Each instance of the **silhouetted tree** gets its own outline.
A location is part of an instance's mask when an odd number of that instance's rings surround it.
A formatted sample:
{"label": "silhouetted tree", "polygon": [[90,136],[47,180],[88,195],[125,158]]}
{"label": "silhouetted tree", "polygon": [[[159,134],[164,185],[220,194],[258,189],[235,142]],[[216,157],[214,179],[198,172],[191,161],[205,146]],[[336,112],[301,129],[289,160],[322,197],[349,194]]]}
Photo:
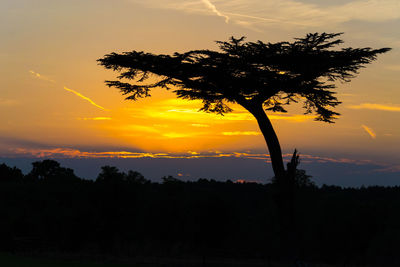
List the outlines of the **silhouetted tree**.
{"label": "silhouetted tree", "polygon": [[4,164],[0,164],[0,182],[18,182],[22,180],[23,176],[21,170],[15,167],[12,168],[3,163]]}
{"label": "silhouetted tree", "polygon": [[96,182],[115,183],[122,183],[125,179],[125,175],[124,173],[119,171],[117,167],[113,166],[102,166],[101,169],[101,171],[98,176]]}
{"label": "silhouetted tree", "polygon": [[142,174],[136,171],[129,170],[127,174],[125,175],[125,179],[127,183],[132,184],[146,184],[151,182],[145,178]]}
{"label": "silhouetted tree", "polygon": [[[299,188],[316,187],[315,183],[311,180],[312,176],[307,174],[306,175],[306,171],[301,169],[296,169],[296,173],[294,177],[294,181],[293,182],[295,187]],[[274,176],[271,180],[272,183],[275,184],[278,182]]]}
{"label": "silhouetted tree", "polygon": [[176,178],[170,175],[162,177],[163,184],[176,184],[183,183],[183,181]]}
{"label": "silhouetted tree", "polygon": [[47,160],[33,162],[32,165],[33,167],[30,173],[26,176],[27,180],[34,180],[32,181],[38,180],[56,182],[66,182],[75,181],[79,179],[74,173],[73,169],[61,167],[59,162],[52,160],[47,159]]}
{"label": "silhouetted tree", "polygon": [[[294,102],[303,101],[306,114],[316,112],[316,121],[332,122],[339,113],[331,110],[340,103],[335,95],[335,80],[347,82],[357,74],[360,68],[376,59],[377,55],[389,51],[389,48],[376,49],[366,48],[343,48],[337,51],[332,48],[344,42],[337,38],[341,33],[311,33],[302,38],[297,38],[292,42],[265,43],[261,41],[255,42],[245,42],[244,37],[237,39],[233,37],[227,42],[217,41],[221,51],[197,50],[169,55],[146,53],[138,51],[108,54],[98,60],[99,64],[108,69],[120,72],[119,79],[133,80],[133,83],[118,81],[106,81],[107,86],[119,88],[129,101],[149,96],[152,88],[161,87],[174,92],[179,98],[203,101],[202,111],[223,114],[233,110],[227,104],[236,103],[242,106],[255,117],[269,149],[273,170],[277,179],[284,179],[286,172],[284,167],[281,149],[277,136],[265,111],[286,112],[284,106]],[[159,80],[150,79],[152,75],[156,75]]]}

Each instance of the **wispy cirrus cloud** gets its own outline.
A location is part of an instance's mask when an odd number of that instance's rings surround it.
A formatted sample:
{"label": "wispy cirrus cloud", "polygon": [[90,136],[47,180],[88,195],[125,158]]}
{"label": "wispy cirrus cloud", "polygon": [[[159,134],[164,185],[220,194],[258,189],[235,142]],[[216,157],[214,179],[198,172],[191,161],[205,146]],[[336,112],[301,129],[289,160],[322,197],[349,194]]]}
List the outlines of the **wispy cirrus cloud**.
{"label": "wispy cirrus cloud", "polygon": [[374,171],[376,172],[391,173],[395,173],[399,172],[400,174],[400,165],[392,165],[390,166],[384,166],[380,168],[375,169]]}
{"label": "wispy cirrus cloud", "polygon": [[369,134],[372,139],[376,139],[376,135],[375,131],[371,128],[365,125],[361,125],[361,126],[365,131],[366,132]]}
{"label": "wispy cirrus cloud", "polygon": [[254,136],[261,135],[261,133],[256,131],[236,131],[232,132],[222,132],[222,135],[231,136]]}
{"label": "wispy cirrus cloud", "polygon": [[109,117],[94,117],[90,118],[78,118],[78,120],[86,120],[84,121],[88,120],[99,121],[111,120],[113,118]]}
{"label": "wispy cirrus cloud", "polygon": [[350,1],[344,4],[328,5],[325,3],[316,4],[306,3],[301,1],[289,0],[220,0],[216,1],[206,0],[149,0],[145,1],[131,0],[132,1],[153,8],[173,9],[191,13],[214,15],[224,17],[226,22],[231,22],[248,27],[256,29],[271,25],[283,27],[296,25],[300,27],[323,27],[337,25],[354,20],[373,22],[381,22],[400,18],[400,5],[398,0],[360,0]]}
{"label": "wispy cirrus cloud", "polygon": [[211,126],[207,124],[201,124],[195,123],[197,124],[190,124],[191,126],[201,128],[207,128]]}
{"label": "wispy cirrus cloud", "polygon": [[393,71],[398,72],[400,71],[400,64],[388,64],[384,66],[385,68],[385,69]]}
{"label": "wispy cirrus cloud", "polygon": [[43,75],[32,70],[29,70],[29,73],[35,77],[35,78],[49,82],[54,83],[55,83],[55,81],[46,76]]}
{"label": "wispy cirrus cloud", "polygon": [[[186,108],[181,108],[177,107],[175,108],[166,110],[165,112],[156,113],[152,112],[149,112],[149,116],[164,117],[171,117],[174,113],[178,115],[177,119],[184,119],[188,115],[193,116],[195,113],[198,117],[200,113],[205,116],[209,116],[213,114],[199,112],[198,109],[190,108],[192,109]],[[217,119],[231,121],[251,121],[256,119],[248,112],[240,110],[234,110],[234,112],[225,114],[224,116],[216,115],[213,116]],[[268,117],[272,120],[282,120],[296,122],[303,122],[311,120],[317,116],[311,115],[296,114],[292,115],[284,115],[276,113],[277,114],[269,114]],[[197,124],[192,124],[193,127]]]}
{"label": "wispy cirrus cloud", "polygon": [[[81,98],[87,101],[94,106],[103,110],[108,110],[103,107],[97,104],[91,99],[90,98],[85,96],[78,92],[65,86],[62,88],[67,91],[72,93]],[[51,79],[46,76],[43,75],[32,70],[29,70],[29,74],[30,72],[35,78],[49,82],[54,83],[56,83],[56,81]]]}
{"label": "wispy cirrus cloud", "polygon": [[20,103],[16,100],[12,99],[0,98],[0,107],[8,107],[17,105]]}
{"label": "wispy cirrus cloud", "polygon": [[72,89],[66,87],[66,86],[62,87],[67,91],[72,93],[81,98],[87,101],[94,106],[103,110],[107,110],[105,108],[95,103],[94,101],[78,92]]}
{"label": "wispy cirrus cloud", "polygon": [[269,115],[269,118],[272,120],[283,120],[295,122],[303,122],[315,119],[317,117],[313,115],[308,115],[296,114],[294,115],[288,115],[290,116],[284,115]]}
{"label": "wispy cirrus cloud", "polygon": [[354,109],[359,109],[376,110],[387,111],[396,112],[400,112],[400,106],[391,105],[387,105],[370,103],[361,103],[363,104],[347,106],[349,107],[347,108]]}
{"label": "wispy cirrus cloud", "polygon": [[217,16],[222,17],[224,18],[226,23],[228,23],[230,18],[229,17],[229,16],[222,14],[212,2],[208,0],[202,0],[202,1],[210,11],[217,15]]}

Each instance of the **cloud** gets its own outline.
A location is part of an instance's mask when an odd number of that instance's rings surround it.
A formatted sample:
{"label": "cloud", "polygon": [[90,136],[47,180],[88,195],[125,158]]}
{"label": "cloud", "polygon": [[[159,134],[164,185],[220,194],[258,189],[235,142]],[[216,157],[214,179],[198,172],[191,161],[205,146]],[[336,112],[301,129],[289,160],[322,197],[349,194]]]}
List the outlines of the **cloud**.
{"label": "cloud", "polygon": [[[378,164],[370,160],[359,160],[344,158],[340,158],[324,157],[312,155],[304,154],[300,154],[301,161],[304,163],[310,163],[314,162],[323,163],[341,163],[345,164],[366,165],[378,165]],[[289,161],[291,159],[292,155],[293,154],[284,154],[283,156],[285,160]]]}
{"label": "cloud", "polygon": [[218,10],[214,4],[213,4],[208,0],[202,0],[202,1],[207,7],[209,9],[218,16],[221,17],[225,18],[225,22],[228,23],[230,18],[227,16],[223,14],[219,11]]}
{"label": "cloud", "polygon": [[165,133],[161,135],[168,138],[179,138],[192,137],[193,135],[193,134],[177,133],[172,132],[170,133]]}
{"label": "cloud", "polygon": [[191,124],[191,126],[196,127],[202,128],[206,128],[211,127],[209,125],[205,124]]}
{"label": "cloud", "polygon": [[153,124],[154,127],[163,128],[169,128],[169,125],[167,124]]}
{"label": "cloud", "polygon": [[158,139],[162,139],[169,138],[167,139],[184,138],[192,138],[203,135],[207,135],[211,133],[205,132],[196,131],[188,132],[175,132],[173,131],[169,132],[165,130],[171,127],[167,125],[156,125],[149,126],[143,125],[125,125],[114,128],[119,131],[124,133],[123,136],[130,137],[139,137],[137,136],[146,137],[150,134],[154,134],[152,138]]}
{"label": "cloud", "polygon": [[256,131],[236,131],[232,132],[224,132],[221,134],[228,136],[252,136],[261,135],[261,133]]}
{"label": "cloud", "polygon": [[275,115],[268,115],[268,117],[272,120],[285,120],[297,122],[302,122],[310,120],[316,118],[316,116],[308,115],[300,115],[296,114],[296,115],[287,116]]}
{"label": "cloud", "polygon": [[385,68],[392,71],[396,71],[396,72],[400,71],[400,66],[398,63],[397,65],[391,64],[392,65],[388,64],[390,65],[385,65],[384,68]]}
{"label": "cloud", "polygon": [[[177,113],[177,116],[174,116],[174,118],[179,119],[186,119],[185,115],[190,115],[190,118],[192,118],[191,115],[196,114],[197,117],[202,115],[207,117],[212,116],[217,120],[238,121],[252,121],[256,119],[248,112],[240,110],[240,108],[235,110],[231,113],[224,114],[224,116],[214,114],[198,112],[200,111],[198,109],[180,108],[173,108],[165,111],[166,113],[162,112],[158,113],[152,111],[147,115],[154,117],[166,117],[171,118],[173,113]],[[314,119],[317,116],[309,115],[298,114],[286,116],[278,114],[268,114],[268,117],[272,120],[283,120],[297,122],[303,122]],[[195,127],[200,127],[201,124],[191,124]]]}
{"label": "cloud", "polygon": [[124,132],[128,131],[135,132],[155,133],[160,133],[160,130],[159,130],[154,127],[142,125],[136,125],[132,124],[130,125],[126,125],[119,128],[119,130],[120,130]]}
{"label": "cloud", "polygon": [[[207,14],[214,14],[239,25],[258,30],[263,27],[267,26],[292,27],[296,25],[300,27],[326,27],[340,24],[354,20],[373,22],[380,22],[392,20],[400,18],[400,5],[398,0],[362,0],[350,1],[343,4],[327,5],[322,1],[318,4],[305,3],[300,1],[290,0],[218,0],[218,10],[215,5],[208,0],[149,0],[145,1],[133,0],[131,1],[153,8],[173,9],[188,13]],[[204,3],[209,9],[204,11]]]}
{"label": "cloud", "polygon": [[203,118],[208,120],[212,118],[217,121],[217,120],[238,121],[248,121],[255,120],[251,114],[247,112],[235,111],[231,113],[224,114],[224,116],[219,115],[211,113],[199,112],[199,109],[193,108],[187,108],[171,107],[165,111],[157,112],[152,111],[154,110],[149,110],[147,115],[151,117],[164,118],[170,119],[185,120],[193,120],[193,114],[198,118]]}
{"label": "cloud", "polygon": [[55,83],[55,81],[51,79],[46,76],[40,74],[32,70],[29,70],[29,74],[30,72],[34,77],[39,79],[42,80],[53,83]]}
{"label": "cloud", "polygon": [[[255,117],[242,107],[234,103],[231,107],[234,111],[230,113],[227,113],[222,116],[214,113],[200,112],[199,110],[202,105],[202,101],[190,101],[176,98],[155,102],[153,104],[150,108],[140,109],[140,113],[145,113],[145,117],[170,119],[182,121],[193,121],[194,116],[196,116],[197,123],[190,123],[191,126],[196,127],[209,127],[208,121],[212,120],[213,124],[220,123],[224,123],[227,121],[255,121]],[[267,114],[271,120],[283,120],[293,122],[305,122],[313,119],[317,116],[311,115],[298,114],[288,115],[284,115],[281,113],[271,113]],[[137,113],[139,109],[133,108],[125,108],[128,112]]]}
{"label": "cloud", "polygon": [[99,152],[81,151],[77,149],[65,148],[38,149],[16,148],[18,149],[13,149],[13,152],[20,155],[31,156],[38,158],[48,157],[57,158],[143,158],[147,157],[154,158],[168,156],[164,153],[147,153],[135,152],[119,151]]}
{"label": "cloud", "polygon": [[363,109],[374,110],[389,111],[396,112],[400,112],[400,108],[399,106],[387,105],[380,104],[366,103],[362,103],[364,104],[348,106],[348,108],[353,109]]}
{"label": "cloud", "polygon": [[376,172],[393,173],[398,173],[396,172],[400,173],[400,165],[393,165],[391,166],[386,166],[373,170]]}
{"label": "cloud", "polygon": [[[269,154],[261,153],[255,153],[250,151],[244,152],[228,152],[214,151],[198,152],[188,151],[185,153],[161,153],[122,151],[83,151],[78,149],[70,148],[15,148],[9,150],[13,152],[13,156],[19,156],[41,158],[45,157],[58,158],[144,158],[177,159],[219,158],[244,158],[248,159],[261,160],[270,164]],[[304,163],[332,163],[376,166],[375,172],[400,172],[400,165],[396,165],[366,160],[343,158],[322,157],[320,156],[305,154],[299,154],[303,164]],[[287,153],[282,155],[286,162],[290,161],[292,155],[291,153]]]}
{"label": "cloud", "polygon": [[97,104],[89,98],[84,96],[78,92],[74,90],[68,88],[64,86],[64,88],[65,90],[70,92],[87,101],[93,105],[103,110],[107,110],[105,108]]}
{"label": "cloud", "polygon": [[[74,94],[83,99],[87,101],[98,108],[102,109],[103,110],[108,110],[103,107],[95,103],[94,101],[87,97],[83,95],[76,91],[66,87],[67,86],[62,87],[67,91],[74,93]],[[30,70],[29,73],[30,73],[35,77],[39,79],[47,81],[53,83],[57,82],[47,77],[32,70]]]}
{"label": "cloud", "polygon": [[361,125],[362,128],[370,135],[372,139],[375,139],[376,138],[376,134],[373,129],[368,127],[365,125]]}
{"label": "cloud", "polygon": [[17,101],[12,99],[0,98],[0,107],[8,107],[17,105],[20,103]]}
{"label": "cloud", "polygon": [[91,118],[77,118],[80,120],[91,120],[98,121],[109,120],[113,119],[110,117],[95,117]]}

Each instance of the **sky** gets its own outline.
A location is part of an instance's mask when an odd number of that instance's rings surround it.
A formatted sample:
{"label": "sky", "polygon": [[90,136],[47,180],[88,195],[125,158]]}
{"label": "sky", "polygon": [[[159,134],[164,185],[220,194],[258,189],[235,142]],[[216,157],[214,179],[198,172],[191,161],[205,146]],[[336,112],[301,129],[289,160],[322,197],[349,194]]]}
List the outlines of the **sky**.
{"label": "sky", "polygon": [[96,60],[111,52],[138,51],[167,54],[198,49],[219,50],[214,41],[244,36],[250,41],[260,40],[264,42],[291,41],[310,32],[343,32],[344,47],[390,47],[394,49],[360,71],[359,75],[349,83],[337,83],[338,99],[343,102],[336,110],[342,114],[334,124],[313,121],[313,115],[304,115],[301,106],[291,106],[287,114],[269,114],[280,140],[286,160],[296,147],[301,153],[301,166],[320,184],[324,183],[351,186],[372,185],[400,185],[400,89],[400,2],[396,0],[297,0],[95,0],[35,0],[2,0],[0,4],[0,161],[22,168],[26,172],[30,170],[30,162],[47,158],[59,160],[68,167],[73,167],[78,175],[95,179],[101,165],[112,164],[121,168],[138,170],[151,179],[158,179],[164,175],[172,175],[186,179],[205,177],[220,179],[244,179],[265,182],[272,174],[265,143],[253,118],[239,106],[233,106],[234,112],[223,116],[197,112],[202,103],[179,100],[170,92],[155,88],[151,97],[134,102],[125,100],[117,89],[107,87],[103,81],[115,79],[117,74],[98,66]]}

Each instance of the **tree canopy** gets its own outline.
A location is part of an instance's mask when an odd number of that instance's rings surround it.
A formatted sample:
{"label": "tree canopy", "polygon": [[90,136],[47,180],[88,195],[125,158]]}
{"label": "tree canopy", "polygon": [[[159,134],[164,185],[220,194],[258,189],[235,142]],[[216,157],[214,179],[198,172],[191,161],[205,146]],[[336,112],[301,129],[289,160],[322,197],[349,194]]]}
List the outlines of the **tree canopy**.
{"label": "tree canopy", "polygon": [[[203,101],[202,111],[213,112],[221,114],[232,111],[229,103],[237,103],[249,110],[254,106],[262,105],[267,110],[282,112],[287,112],[284,106],[294,102],[302,101],[306,113],[316,112],[316,120],[332,123],[338,113],[332,109],[340,103],[335,95],[335,81],[349,82],[357,73],[359,69],[376,59],[377,55],[389,51],[390,48],[373,49],[369,48],[344,48],[337,50],[332,49],[344,42],[338,37],[343,33],[311,33],[302,38],[297,38],[292,42],[265,43],[261,41],[253,42],[245,42],[245,37],[237,38],[231,37],[229,41],[216,41],[221,51],[201,50],[195,50],[184,53],[175,53],[171,55],[159,55],[137,51],[109,54],[98,60],[99,64],[108,69],[120,72],[118,81],[106,81],[108,86],[118,88],[131,100],[150,96],[151,88],[162,87],[172,91],[180,98],[192,100],[199,99]],[[149,79],[154,73],[157,77],[156,81]],[[121,80],[135,80],[133,84]]]}

